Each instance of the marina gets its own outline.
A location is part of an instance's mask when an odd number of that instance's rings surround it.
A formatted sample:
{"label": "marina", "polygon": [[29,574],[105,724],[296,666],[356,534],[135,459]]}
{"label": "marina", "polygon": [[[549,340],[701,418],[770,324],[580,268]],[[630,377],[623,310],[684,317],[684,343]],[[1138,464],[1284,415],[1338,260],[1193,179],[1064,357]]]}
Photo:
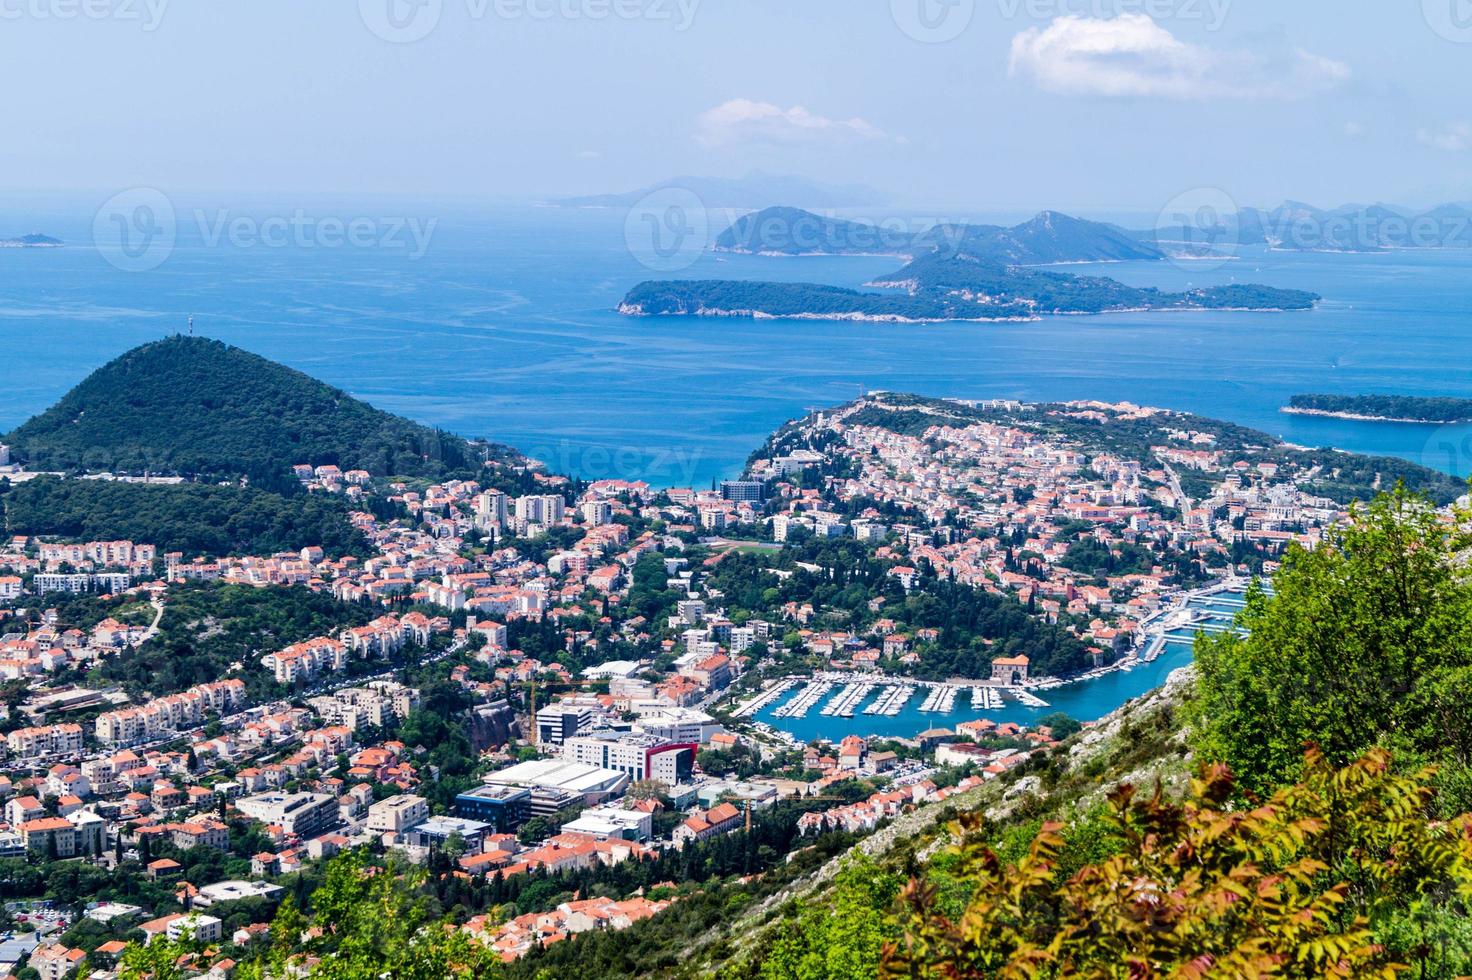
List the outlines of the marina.
{"label": "marina", "polygon": [[1245,606],[1246,581],[1234,580],[1182,595],[1144,620],[1134,655],[1067,680],[1042,679],[1019,686],[994,686],[978,681],[922,681],[876,673],[822,672],[810,678],[787,678],[756,697],[763,702],[748,717],[802,744],[815,738],[837,741],[847,734],[909,738],[924,730],[984,718],[999,723],[1030,724],[1050,712],[1061,712],[1082,721],[1094,720],[1163,683],[1173,670],[1192,663],[1194,640],[1198,632],[1212,634],[1239,629],[1233,619]]}
{"label": "marina", "polygon": [[792,679],[786,679],[781,681],[762,692],[744,702],[733,712],[733,716],[739,718],[750,717],[777,700],[795,685],[796,681]]}
{"label": "marina", "polygon": [[898,714],[913,696],[917,688],[911,685],[895,685],[889,687],[872,703],[863,710],[866,715],[881,715],[890,716]]}
{"label": "marina", "polygon": [[773,713],[773,717],[782,718],[804,718],[815,704],[832,689],[833,683],[824,681],[812,682],[806,687],[794,698],[776,709]]}
{"label": "marina", "polygon": [[842,692],[821,709],[820,714],[827,716],[836,716],[848,718],[853,716],[856,708],[872,691],[876,685],[865,683],[855,683],[845,687]]}

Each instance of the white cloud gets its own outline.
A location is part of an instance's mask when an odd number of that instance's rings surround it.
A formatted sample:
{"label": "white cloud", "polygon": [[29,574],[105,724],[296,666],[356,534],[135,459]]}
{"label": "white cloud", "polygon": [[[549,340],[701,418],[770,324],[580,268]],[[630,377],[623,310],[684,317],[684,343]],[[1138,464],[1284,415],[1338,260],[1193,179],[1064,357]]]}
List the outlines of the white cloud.
{"label": "white cloud", "polygon": [[842,141],[885,141],[904,142],[903,138],[892,137],[860,117],[838,120],[815,114],[800,105],[785,109],[773,104],[737,98],[702,112],[697,119],[696,140],[706,147],[717,147],[743,142],[761,142],[791,144]]}
{"label": "white cloud", "polygon": [[577,153],[577,158],[588,160],[597,160],[602,158],[602,152],[594,149],[584,149]]}
{"label": "white cloud", "polygon": [[1357,121],[1352,120],[1344,123],[1343,132],[1346,137],[1352,139],[1358,139],[1366,136],[1368,131],[1364,125]]}
{"label": "white cloud", "polygon": [[1180,40],[1144,14],[1124,14],[1111,19],[1074,16],[1057,17],[1044,28],[1032,27],[1012,39],[1009,72],[1015,77],[1028,78],[1047,91],[1063,94],[1186,99],[1228,98],[1294,98],[1330,90],[1349,78],[1349,67],[1339,62],[1275,42],[1252,49],[1220,50]]}
{"label": "white cloud", "polygon": [[1450,152],[1461,152],[1472,148],[1472,124],[1463,121],[1454,122],[1435,130],[1419,129],[1417,135],[1418,141],[1427,146],[1439,150]]}

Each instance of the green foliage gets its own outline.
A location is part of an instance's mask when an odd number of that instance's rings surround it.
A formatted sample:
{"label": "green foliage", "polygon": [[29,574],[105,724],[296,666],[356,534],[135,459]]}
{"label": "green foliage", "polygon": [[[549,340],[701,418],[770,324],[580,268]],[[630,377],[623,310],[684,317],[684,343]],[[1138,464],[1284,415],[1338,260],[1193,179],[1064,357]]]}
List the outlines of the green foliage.
{"label": "green foliage", "polygon": [[1472,421],[1472,399],[1441,397],[1425,397],[1390,395],[1295,394],[1290,398],[1289,407],[1310,411],[1349,414],[1378,418],[1448,423]]}
{"label": "green foliage", "polygon": [[760,963],[758,976],[763,980],[826,980],[830,978],[875,976],[884,944],[897,936],[894,922],[886,913],[900,891],[900,876],[880,870],[872,860],[860,855],[847,860],[835,879],[831,900],[818,904],[801,904],[779,925],[774,939]]}
{"label": "green foliage", "polygon": [[221,342],[202,338],[175,336],[134,348],[92,373],[54,405],[5,437],[33,469],[171,473],[212,478],[246,477],[269,488],[294,483],[288,471],[294,463],[335,464],[344,469],[362,468],[374,474],[437,477],[451,471],[478,468],[474,453],[466,441],[386,413],[306,375]]}
{"label": "green foliage", "polygon": [[[172,588],[157,636],[136,650],[105,661],[102,675],[138,691],[170,692],[229,676],[240,676],[247,681],[248,692],[257,697],[277,691],[274,679],[258,662],[262,654],[315,636],[366,623],[379,611],[371,607],[347,604],[300,586],[257,587],[218,583],[198,583]],[[244,668],[237,673],[230,669],[237,662]]]}
{"label": "green foliage", "polygon": [[[1247,788],[1263,793],[1295,776],[1305,742],[1318,744],[1331,761],[1341,764],[1379,743],[1406,757],[1443,764],[1443,789],[1464,784],[1455,774],[1472,763],[1472,583],[1455,561],[1456,535],[1422,499],[1399,489],[1355,510],[1349,527],[1312,551],[1293,548],[1273,581],[1275,595],[1254,589],[1239,620],[1250,636],[1220,635],[1197,639],[1198,684],[1192,705],[1197,756],[1228,761]],[[1472,801],[1461,789],[1448,795],[1451,806],[1461,809]]]}
{"label": "green foliage", "polygon": [[312,493],[283,496],[252,487],[200,484],[163,485],[42,477],[14,485],[0,485],[8,532],[88,540],[125,538],[157,545],[160,554],[177,550],[189,555],[267,554],[320,545],[328,555],[371,555],[366,539],[347,522],[347,508],[340,500]]}
{"label": "green foliage", "polygon": [[1472,884],[1472,817],[1445,824],[1427,818],[1433,795],[1425,786],[1429,771],[1405,777],[1392,772],[1387,752],[1377,750],[1337,771],[1317,752],[1308,753],[1305,779],[1251,809],[1231,805],[1236,788],[1226,766],[1206,766],[1183,804],[1168,803],[1158,791],[1146,799],[1125,784],[1112,794],[1106,817],[1109,856],[1064,878],[1060,868],[1070,832],[1062,824],[1044,824],[1022,859],[1004,863],[982,840],[983,818],[967,814],[955,828],[963,841],[950,851],[973,890],[960,916],[939,909],[935,887],[916,878],[904,890],[905,936],[886,950],[881,976],[957,980],[988,977],[1394,977],[1400,964],[1416,962],[1426,978],[1458,976],[1472,966],[1465,943],[1436,941],[1457,937]]}

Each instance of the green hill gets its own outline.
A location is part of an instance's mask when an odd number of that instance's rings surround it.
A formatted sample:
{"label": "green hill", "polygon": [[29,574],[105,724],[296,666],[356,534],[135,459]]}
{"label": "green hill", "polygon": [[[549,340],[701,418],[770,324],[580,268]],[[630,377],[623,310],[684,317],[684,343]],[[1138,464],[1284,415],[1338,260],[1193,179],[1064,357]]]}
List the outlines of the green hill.
{"label": "green hill", "polygon": [[161,554],[176,550],[193,555],[266,554],[318,545],[333,557],[348,554],[366,557],[373,553],[363,535],[348,522],[348,506],[337,496],[301,493],[282,495],[252,487],[200,484],[151,485],[100,480],[41,477],[12,486],[0,479],[0,503],[8,532],[80,540],[125,538],[155,544]]}
{"label": "green hill", "polygon": [[132,349],[92,373],[54,405],[3,438],[31,469],[169,473],[209,479],[247,478],[255,485],[286,490],[293,482],[289,467],[301,463],[367,470],[375,475],[434,476],[476,468],[479,453],[465,440],[379,410],[305,374],[213,339],[175,336]]}

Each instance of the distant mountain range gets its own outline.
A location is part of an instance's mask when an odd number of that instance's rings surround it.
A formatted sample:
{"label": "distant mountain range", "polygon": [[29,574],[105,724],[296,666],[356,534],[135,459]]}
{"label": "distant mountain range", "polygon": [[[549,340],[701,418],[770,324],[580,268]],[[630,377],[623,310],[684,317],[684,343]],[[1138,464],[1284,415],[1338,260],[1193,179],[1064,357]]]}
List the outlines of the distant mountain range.
{"label": "distant mountain range", "polygon": [[0,239],[0,247],[17,248],[40,248],[59,247],[64,244],[61,240],[39,233],[33,233],[14,238]]}
{"label": "distant mountain range", "polygon": [[754,172],[739,178],[680,176],[626,192],[567,197],[552,199],[547,203],[561,207],[588,208],[626,208],[635,206],[643,199],[656,192],[675,189],[692,193],[706,209],[756,210],[782,204],[796,204],[806,208],[828,209],[865,206],[883,203],[885,195],[871,188],[858,185],[828,185],[802,177]]}
{"label": "distant mountain range", "polygon": [[1371,252],[1407,248],[1472,248],[1472,207],[1461,203],[1444,204],[1421,212],[1382,204],[1368,205],[1351,204],[1328,210],[1291,200],[1269,211],[1246,207],[1230,219],[1227,241],[1240,245],[1265,245],[1284,250],[1313,251]]}

